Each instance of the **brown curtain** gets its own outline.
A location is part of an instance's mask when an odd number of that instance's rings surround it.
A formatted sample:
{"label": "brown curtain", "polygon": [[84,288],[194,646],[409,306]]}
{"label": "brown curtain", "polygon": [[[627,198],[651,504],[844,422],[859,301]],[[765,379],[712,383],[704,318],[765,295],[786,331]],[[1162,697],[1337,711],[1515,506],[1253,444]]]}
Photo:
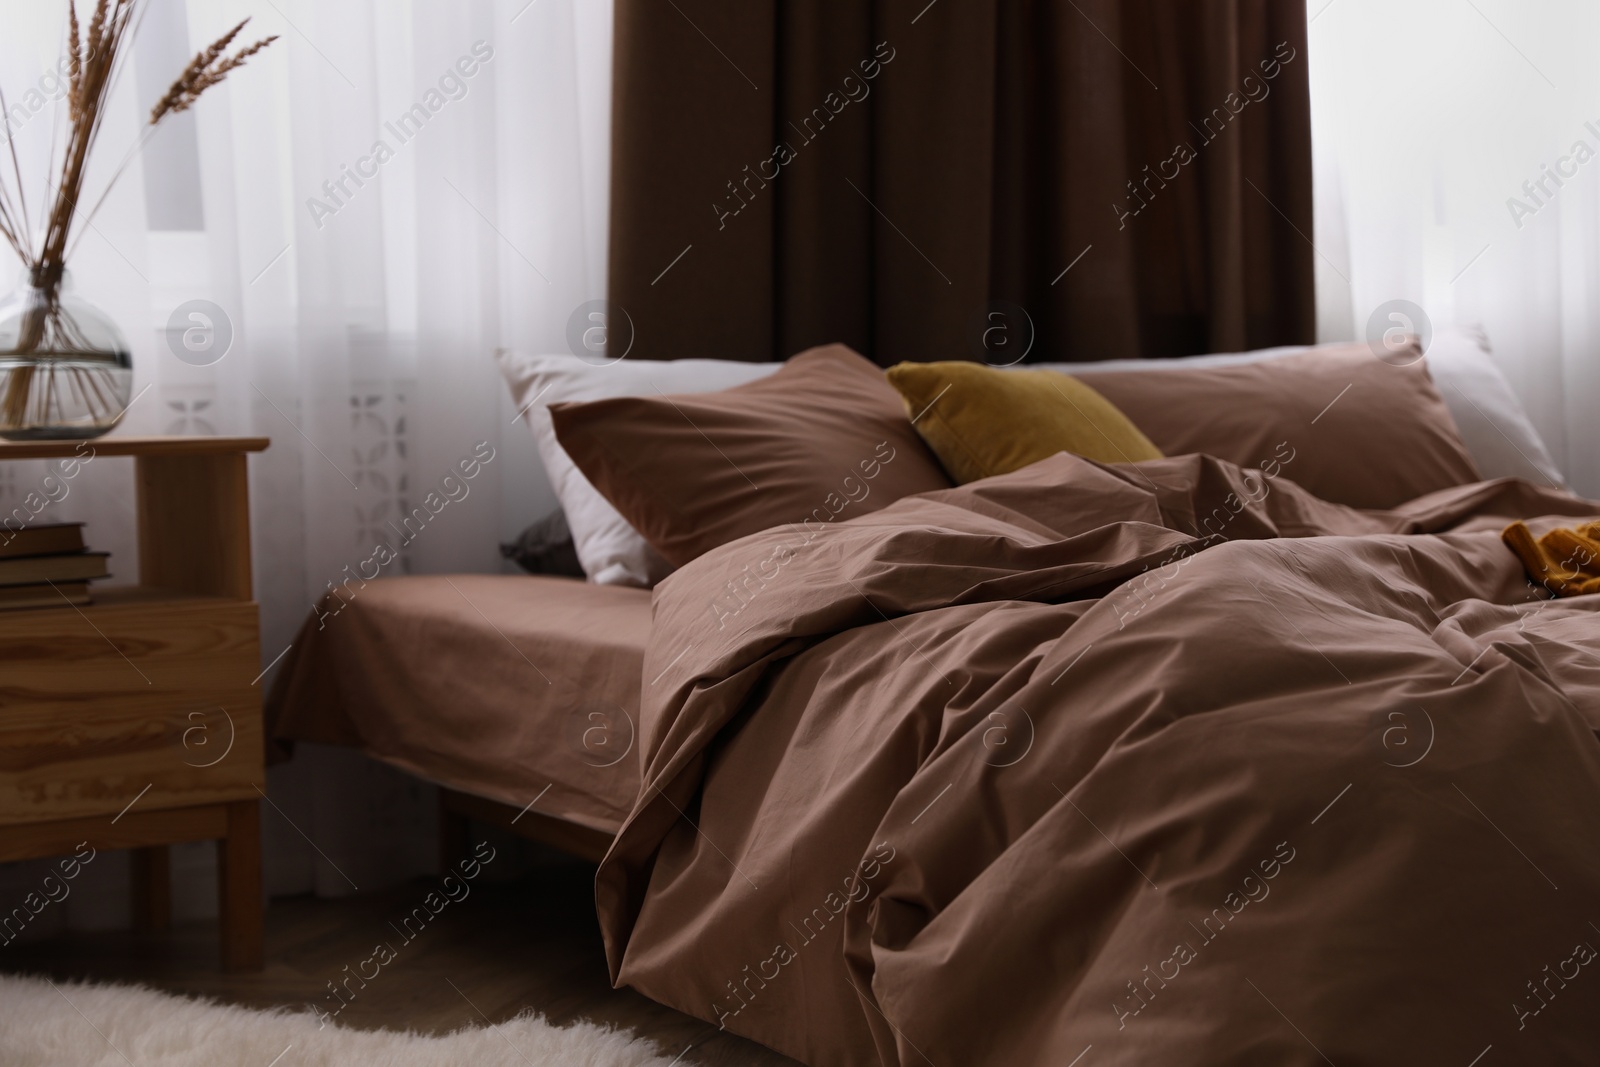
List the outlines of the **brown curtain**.
{"label": "brown curtain", "polygon": [[988,358],[1068,361],[1180,355],[1309,342],[1314,334],[1311,160],[1304,4],[1275,0],[617,0],[609,295],[634,321],[634,358],[780,359],[811,345],[841,341],[879,361]]}

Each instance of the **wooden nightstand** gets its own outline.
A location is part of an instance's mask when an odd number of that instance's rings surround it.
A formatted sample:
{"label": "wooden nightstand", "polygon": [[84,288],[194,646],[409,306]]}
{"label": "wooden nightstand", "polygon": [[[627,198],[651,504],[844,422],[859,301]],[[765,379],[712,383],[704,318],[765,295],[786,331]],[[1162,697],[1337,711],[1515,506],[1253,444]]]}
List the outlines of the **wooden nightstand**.
{"label": "wooden nightstand", "polygon": [[[91,605],[0,611],[0,861],[70,854],[84,841],[97,851],[133,848],[136,921],[163,928],[170,913],[169,844],[196,840],[218,840],[223,967],[258,970],[263,964],[259,789],[264,780],[260,691],[252,684],[260,669],[257,605],[253,602],[246,455],[267,448],[268,438],[111,437],[85,442],[0,443],[0,460],[133,457],[137,492],[140,587],[95,589]],[[47,510],[36,521],[54,521]]]}

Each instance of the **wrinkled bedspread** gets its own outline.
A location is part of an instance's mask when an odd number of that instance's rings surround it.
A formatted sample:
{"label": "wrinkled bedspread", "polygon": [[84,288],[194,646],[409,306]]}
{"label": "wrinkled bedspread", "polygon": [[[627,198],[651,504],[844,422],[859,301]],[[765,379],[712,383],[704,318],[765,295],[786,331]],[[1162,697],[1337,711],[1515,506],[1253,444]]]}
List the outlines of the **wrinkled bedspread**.
{"label": "wrinkled bedspread", "polygon": [[811,1064],[1178,1064],[1283,1065],[1596,1063],[1600,1025],[1600,596],[1548,600],[1499,538],[1507,521],[1526,518],[1535,532],[1600,514],[1600,505],[1507,479],[1443,491],[1389,513],[1361,512],[1319,501],[1288,481],[1197,455],[1108,467],[1063,454],[1011,475],[909,499],[851,522],[776,528],[723,547],[677,572],[656,591],[640,728],[643,792],[597,878],[597,897],[614,979]]}

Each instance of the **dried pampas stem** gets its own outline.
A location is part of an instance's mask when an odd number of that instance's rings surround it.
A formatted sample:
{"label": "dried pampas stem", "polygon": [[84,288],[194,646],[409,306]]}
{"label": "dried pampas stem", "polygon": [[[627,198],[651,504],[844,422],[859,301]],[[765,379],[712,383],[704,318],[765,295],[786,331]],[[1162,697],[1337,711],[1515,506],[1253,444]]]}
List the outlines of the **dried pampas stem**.
{"label": "dried pampas stem", "polygon": [[[10,176],[0,169],[0,238],[12,247],[27,268],[38,295],[24,314],[14,354],[80,354],[85,342],[60,306],[60,288],[75,222],[89,223],[105,196],[86,213],[79,210],[89,154],[96,142],[109,96],[145,0],[97,0],[86,27],[80,23],[75,0],[67,0],[67,104],[69,120],[66,141],[58,166],[42,243],[36,248],[14,144],[7,138],[12,163]],[[249,20],[244,20],[195,56],[151,112],[149,126],[154,126],[167,115],[190,109],[200,95],[277,38],[265,37],[230,57],[225,52]],[[25,422],[35,365],[13,370],[0,393],[0,425],[15,426]],[[98,395],[99,386],[92,377],[77,382]],[[126,159],[110,178],[113,185],[127,165]]]}

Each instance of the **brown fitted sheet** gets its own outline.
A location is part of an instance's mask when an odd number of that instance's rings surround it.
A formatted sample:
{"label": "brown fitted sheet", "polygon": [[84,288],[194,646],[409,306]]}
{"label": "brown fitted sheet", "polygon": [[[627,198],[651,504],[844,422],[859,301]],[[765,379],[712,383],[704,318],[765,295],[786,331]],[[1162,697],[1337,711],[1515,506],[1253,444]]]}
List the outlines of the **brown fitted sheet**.
{"label": "brown fitted sheet", "polygon": [[297,637],[266,703],[268,735],[277,740],[354,745],[381,760],[441,785],[532,810],[614,833],[634,803],[639,777],[635,737],[643,657],[652,618],[649,591],[540,576],[453,575],[386,578],[368,582],[343,602],[328,594]]}

